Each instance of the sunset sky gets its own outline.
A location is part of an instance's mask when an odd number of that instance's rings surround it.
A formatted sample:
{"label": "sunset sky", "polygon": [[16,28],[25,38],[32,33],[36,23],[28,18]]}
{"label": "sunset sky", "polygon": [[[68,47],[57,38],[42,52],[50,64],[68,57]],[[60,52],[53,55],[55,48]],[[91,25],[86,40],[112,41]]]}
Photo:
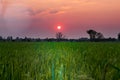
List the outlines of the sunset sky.
{"label": "sunset sky", "polygon": [[[12,36],[16,37],[17,36],[22,37],[26,36],[31,37],[37,37],[44,38],[49,37],[47,38],[55,37],[55,33],[57,32],[61,32],[68,38],[73,38],[88,37],[88,35],[86,32],[86,30],[91,29],[93,29],[104,34],[105,37],[117,37],[117,35],[120,31],[120,0],[0,0],[0,36],[6,37],[7,36]],[[61,29],[59,30],[58,31],[57,26],[61,26]]]}

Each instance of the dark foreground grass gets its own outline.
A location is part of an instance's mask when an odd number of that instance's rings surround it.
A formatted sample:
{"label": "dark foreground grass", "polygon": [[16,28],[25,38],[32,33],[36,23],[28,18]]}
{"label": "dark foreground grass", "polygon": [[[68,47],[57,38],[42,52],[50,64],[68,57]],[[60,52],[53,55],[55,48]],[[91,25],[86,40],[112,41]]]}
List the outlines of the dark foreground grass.
{"label": "dark foreground grass", "polygon": [[54,42],[30,42],[32,43],[24,42],[19,42],[21,43],[13,42],[1,42],[0,45],[0,80],[120,80],[120,43],[100,43],[80,42],[82,43],[76,42],[58,42],[60,43]]}

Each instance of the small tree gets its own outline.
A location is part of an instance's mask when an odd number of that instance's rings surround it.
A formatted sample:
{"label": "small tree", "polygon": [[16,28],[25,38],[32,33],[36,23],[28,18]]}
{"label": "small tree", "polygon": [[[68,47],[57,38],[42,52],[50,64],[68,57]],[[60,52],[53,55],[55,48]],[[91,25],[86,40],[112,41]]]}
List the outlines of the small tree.
{"label": "small tree", "polygon": [[120,33],[118,33],[118,40],[120,40]]}
{"label": "small tree", "polygon": [[95,39],[97,32],[95,30],[89,29],[91,30],[87,30],[87,32],[89,35],[91,40]]}
{"label": "small tree", "polygon": [[0,40],[3,40],[2,36],[0,36]]}
{"label": "small tree", "polygon": [[13,40],[12,36],[8,36],[7,39],[7,41],[12,41]]}
{"label": "small tree", "polygon": [[64,35],[60,32],[59,32],[57,33],[56,34],[56,39],[59,40],[64,39]]}

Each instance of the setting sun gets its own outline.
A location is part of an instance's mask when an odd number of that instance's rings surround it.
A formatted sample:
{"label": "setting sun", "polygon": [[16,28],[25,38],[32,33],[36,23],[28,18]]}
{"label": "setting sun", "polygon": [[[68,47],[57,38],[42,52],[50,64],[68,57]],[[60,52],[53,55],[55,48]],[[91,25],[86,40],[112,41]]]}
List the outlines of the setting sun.
{"label": "setting sun", "polygon": [[61,26],[57,26],[57,29],[60,30],[61,28]]}

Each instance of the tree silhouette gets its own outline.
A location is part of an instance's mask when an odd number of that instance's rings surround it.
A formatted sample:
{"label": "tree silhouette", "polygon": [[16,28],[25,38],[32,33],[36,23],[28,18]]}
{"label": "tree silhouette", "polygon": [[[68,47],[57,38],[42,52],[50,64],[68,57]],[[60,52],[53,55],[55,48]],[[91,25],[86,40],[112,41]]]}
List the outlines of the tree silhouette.
{"label": "tree silhouette", "polygon": [[57,32],[56,35],[56,39],[60,40],[63,39],[64,39],[64,35],[60,32]]}
{"label": "tree silhouette", "polygon": [[1,35],[0,38],[1,41],[3,39]]}
{"label": "tree silhouette", "polygon": [[91,30],[87,30],[87,32],[89,35],[91,40],[95,39],[97,32],[95,30],[89,29]]}
{"label": "tree silhouette", "polygon": [[13,39],[13,37],[12,36],[8,36],[7,39],[7,41],[12,41]]}
{"label": "tree silhouette", "polygon": [[120,33],[118,33],[118,40],[120,40]]}

